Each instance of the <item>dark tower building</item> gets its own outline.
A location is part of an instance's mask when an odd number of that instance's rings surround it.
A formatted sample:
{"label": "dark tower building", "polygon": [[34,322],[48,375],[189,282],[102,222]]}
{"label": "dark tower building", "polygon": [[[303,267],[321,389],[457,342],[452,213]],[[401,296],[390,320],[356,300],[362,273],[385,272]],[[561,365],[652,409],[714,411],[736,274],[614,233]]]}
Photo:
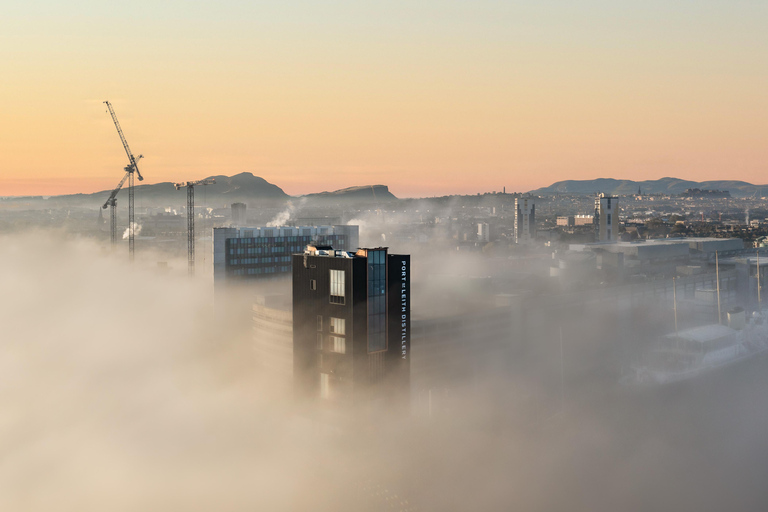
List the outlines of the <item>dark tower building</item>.
{"label": "dark tower building", "polygon": [[535,201],[532,197],[515,198],[515,210],[514,225],[515,243],[520,244],[525,244],[530,243],[536,239]]}
{"label": "dark tower building", "polygon": [[293,254],[293,286],[294,388],[300,398],[313,399],[343,405],[378,403],[407,407],[409,402],[410,350],[410,255],[387,254],[387,248],[360,249],[356,252],[334,250],[329,246],[309,245],[303,254]]}

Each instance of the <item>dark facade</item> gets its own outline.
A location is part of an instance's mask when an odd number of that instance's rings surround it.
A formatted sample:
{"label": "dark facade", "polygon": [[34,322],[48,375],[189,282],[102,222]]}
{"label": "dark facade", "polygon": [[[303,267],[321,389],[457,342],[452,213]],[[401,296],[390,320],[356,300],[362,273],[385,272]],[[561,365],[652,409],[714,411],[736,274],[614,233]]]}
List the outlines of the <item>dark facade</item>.
{"label": "dark facade", "polygon": [[375,402],[407,407],[409,398],[410,354],[410,255],[387,254],[387,248],[361,249],[355,253],[333,250],[329,247],[308,247],[304,254],[293,255],[294,388],[299,397],[342,405],[353,405]]}
{"label": "dark facade", "polygon": [[514,221],[515,243],[522,244],[526,244],[536,239],[535,199],[529,197],[515,198],[515,216]]}
{"label": "dark facade", "polygon": [[314,242],[349,250],[358,247],[358,226],[312,226],[284,227],[222,228],[214,228],[213,258],[214,264],[214,281],[217,286],[227,282],[235,282],[253,279],[261,280],[287,278],[291,271],[291,254],[302,251],[306,245]]}

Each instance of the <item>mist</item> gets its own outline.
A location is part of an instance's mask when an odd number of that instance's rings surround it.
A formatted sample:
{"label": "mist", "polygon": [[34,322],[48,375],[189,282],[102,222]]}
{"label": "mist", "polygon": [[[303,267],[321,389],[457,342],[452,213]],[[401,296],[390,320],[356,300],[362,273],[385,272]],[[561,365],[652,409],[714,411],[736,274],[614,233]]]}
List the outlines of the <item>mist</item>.
{"label": "mist", "polygon": [[[629,390],[617,384],[611,360],[621,351],[609,350],[620,337],[641,336],[661,313],[651,302],[634,307],[647,313],[628,320],[616,314],[621,305],[578,305],[515,318],[504,366],[471,355],[485,347],[473,346],[460,356],[473,364],[472,370],[436,374],[429,412],[417,407],[406,419],[380,411],[336,421],[299,405],[256,370],[250,328],[217,320],[214,302],[209,279],[190,279],[182,272],[160,272],[147,255],[134,266],[101,250],[97,244],[55,232],[38,231],[0,238],[2,354],[0,361],[0,509],[5,510],[424,510],[759,510],[768,498],[763,476],[768,470],[768,401],[765,357],[754,358],[736,370],[658,390]],[[477,301],[494,295],[494,281],[479,280],[478,255],[446,256],[441,267],[417,261],[421,305],[446,298],[446,287],[435,286],[435,276],[462,276],[451,290]],[[520,279],[520,289],[536,295],[538,283]]]}

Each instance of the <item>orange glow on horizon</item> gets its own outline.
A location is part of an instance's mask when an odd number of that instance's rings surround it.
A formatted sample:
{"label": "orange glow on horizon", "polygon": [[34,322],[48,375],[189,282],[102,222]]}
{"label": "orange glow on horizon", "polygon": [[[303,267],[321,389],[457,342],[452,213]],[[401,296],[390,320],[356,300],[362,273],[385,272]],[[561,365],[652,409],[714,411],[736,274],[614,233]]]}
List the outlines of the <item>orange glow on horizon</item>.
{"label": "orange glow on horizon", "polygon": [[692,180],[737,179],[761,185],[768,169],[768,146],[764,143],[768,95],[764,94],[768,45],[764,13],[718,4],[705,9],[635,5],[549,7],[488,2],[446,5],[432,2],[338,9],[312,2],[274,7],[229,2],[198,6],[181,17],[166,5],[142,4],[126,16],[124,7],[104,7],[88,1],[69,10],[50,2],[48,17],[20,3],[0,25],[9,42],[0,99],[0,196],[61,194],[110,190],[120,179],[127,160],[103,100],[111,100],[133,153],[146,155],[140,166],[148,184],[249,171],[295,195],[360,185],[385,184],[398,197],[468,194],[498,190],[527,191],[562,180],[608,177],[641,181],[669,176]]}

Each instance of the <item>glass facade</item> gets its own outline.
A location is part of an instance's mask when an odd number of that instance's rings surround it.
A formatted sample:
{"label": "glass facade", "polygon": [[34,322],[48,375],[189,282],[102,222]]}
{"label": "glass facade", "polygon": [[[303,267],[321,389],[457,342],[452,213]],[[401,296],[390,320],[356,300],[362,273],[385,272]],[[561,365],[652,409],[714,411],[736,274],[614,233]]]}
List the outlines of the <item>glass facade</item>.
{"label": "glass facade", "polygon": [[387,349],[386,332],[386,250],[367,250],[368,284],[368,353],[382,351]]}
{"label": "glass facade", "polygon": [[303,252],[307,244],[314,242],[326,245],[330,245],[340,250],[346,250],[346,236],[342,234],[307,236],[287,236],[281,237],[269,236],[234,238],[228,238],[225,243],[225,267],[227,276],[249,276],[280,277],[291,272],[291,254]]}

